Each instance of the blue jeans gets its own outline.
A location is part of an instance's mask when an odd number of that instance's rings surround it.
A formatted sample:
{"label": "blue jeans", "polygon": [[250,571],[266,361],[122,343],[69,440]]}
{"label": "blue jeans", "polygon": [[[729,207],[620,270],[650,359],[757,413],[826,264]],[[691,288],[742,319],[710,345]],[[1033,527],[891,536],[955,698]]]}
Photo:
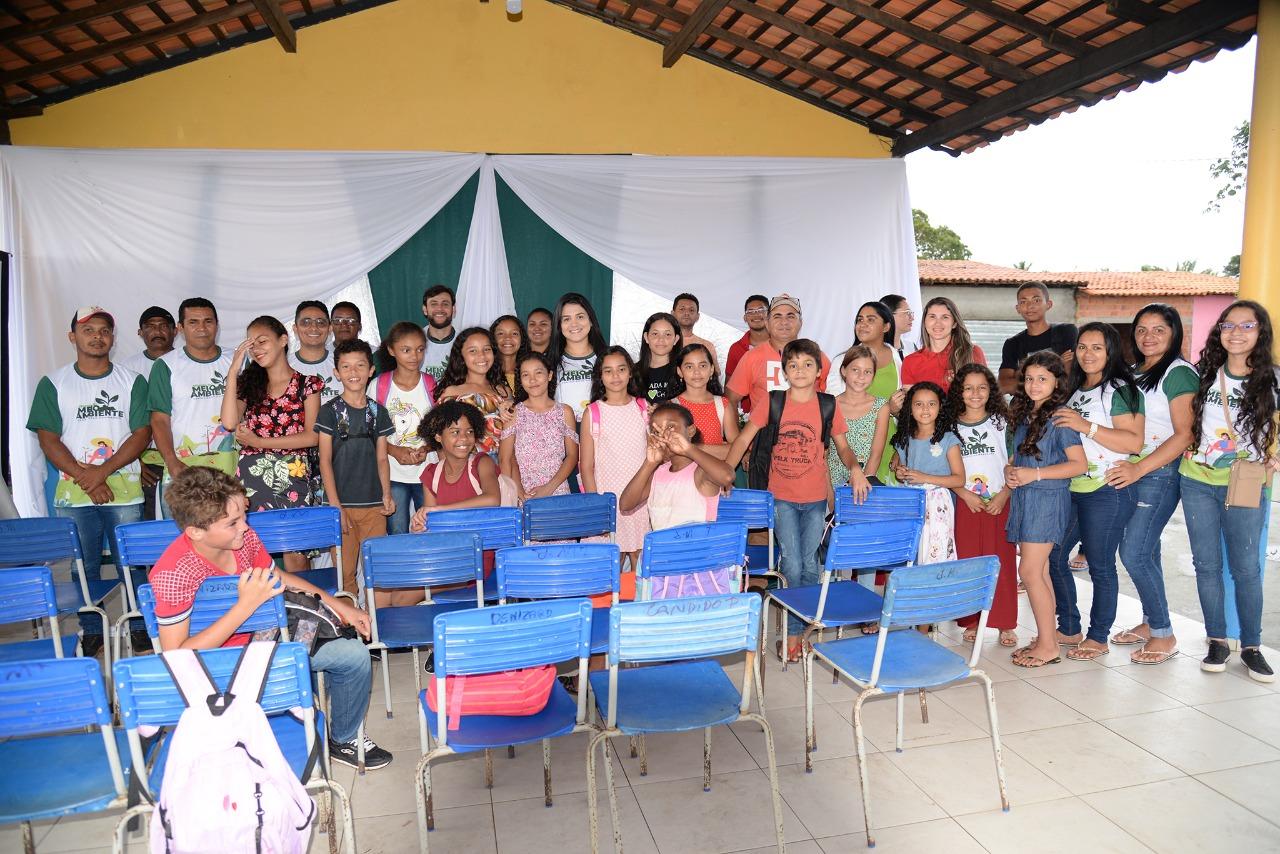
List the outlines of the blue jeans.
{"label": "blue jeans", "polygon": [[1126,489],[1135,493],[1136,506],[1124,531],[1120,547],[1120,557],[1135,587],[1143,607],[1144,621],[1149,627],[1152,638],[1170,637],[1173,633],[1170,620],[1161,560],[1161,536],[1180,499],[1179,458],[1151,472]]}
{"label": "blue jeans", "polygon": [[1050,559],[1050,574],[1054,589],[1059,632],[1068,636],[1078,634],[1082,629],[1075,582],[1068,563],[1070,553],[1076,543],[1081,541],[1088,563],[1093,589],[1089,628],[1085,638],[1106,645],[1116,615],[1119,588],[1116,567],[1117,549],[1126,526],[1137,504],[1137,494],[1131,489],[1117,490],[1107,484],[1090,493],[1071,493],[1072,504],[1071,519],[1062,543],[1053,548]]}
{"label": "blue jeans", "polygon": [[[126,505],[90,505],[74,507],[54,507],[54,516],[61,518],[69,518],[75,522],[83,558],[86,581],[101,581],[102,545],[105,536],[108,543],[111,563],[118,568],[114,530],[117,525],[142,520],[143,503]],[[81,619],[81,626],[85,634],[96,635],[104,634],[97,615],[84,615]]]}
{"label": "blue jeans", "polygon": [[414,509],[423,506],[423,488],[421,483],[410,483],[391,481],[391,493],[396,505],[396,511],[388,520],[388,534],[401,534],[408,533],[412,512],[409,505],[412,501]]}
{"label": "blue jeans", "polygon": [[1225,639],[1227,635],[1223,570],[1223,548],[1224,544],[1234,587],[1235,604],[1240,627],[1240,642],[1243,647],[1260,646],[1263,599],[1260,556],[1260,539],[1267,509],[1264,502],[1259,508],[1225,507],[1226,486],[1212,486],[1187,477],[1181,477],[1182,501],[1196,575],[1197,585],[1207,636],[1216,639]]}
{"label": "blue jeans", "polygon": [[[780,570],[790,587],[818,584],[821,578],[816,555],[821,542],[825,525],[826,501],[822,500],[808,503],[797,503],[779,500],[775,504],[775,536],[781,550]],[[802,632],[806,624],[788,613],[788,635],[796,635]]]}
{"label": "blue jeans", "polygon": [[369,652],[361,641],[351,638],[340,638],[324,644],[311,657],[311,670],[325,673],[330,706],[329,737],[340,744],[354,740],[368,707],[372,678],[372,667]]}

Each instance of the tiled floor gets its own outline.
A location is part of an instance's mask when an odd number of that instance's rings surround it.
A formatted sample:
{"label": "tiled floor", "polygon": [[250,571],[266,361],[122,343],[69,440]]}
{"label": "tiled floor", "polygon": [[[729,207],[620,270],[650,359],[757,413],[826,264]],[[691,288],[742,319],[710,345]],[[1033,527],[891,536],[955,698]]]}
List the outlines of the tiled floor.
{"label": "tiled floor", "polygon": [[[1280,687],[1248,681],[1234,656],[1226,674],[1202,674],[1203,629],[1189,619],[1176,619],[1184,655],[1160,667],[1134,666],[1121,646],[1097,662],[1066,662],[1034,671],[1013,667],[991,631],[982,665],[997,683],[995,688],[1012,811],[1001,813],[981,693],[973,686],[952,687],[929,695],[930,724],[921,724],[916,701],[907,703],[905,751],[894,752],[892,699],[874,701],[865,707],[877,850],[971,852],[1280,852]],[[672,854],[774,850],[763,737],[755,724],[741,723],[714,733],[712,792],[702,792],[699,734],[649,738],[649,775],[622,749],[615,766],[626,851]],[[588,851],[583,734],[553,744],[555,806],[543,806],[540,750],[523,746],[514,759],[496,756],[494,788],[485,789],[479,756],[442,762],[434,773],[437,827],[430,839],[433,852],[530,854]],[[786,838],[791,854],[832,854],[867,850],[850,723],[852,690],[820,674],[815,683],[819,751],[811,774],[803,766],[803,692],[798,668],[783,673],[775,661],[768,674],[766,700],[778,752]],[[417,849],[412,777],[418,746],[408,659],[393,658],[394,719],[383,717],[378,680],[368,725],[372,737],[397,754],[392,767],[360,777],[348,768],[336,776],[352,796],[359,852],[405,852]],[[105,851],[113,818],[39,824],[35,835],[41,852]],[[17,829],[0,830],[0,851],[20,850]],[[1119,626],[1137,622],[1137,602],[1121,601]],[[601,791],[602,844],[607,850],[613,833]],[[316,838],[312,851],[326,851],[328,838]],[[954,644],[959,632],[950,625],[943,633]],[[145,850],[140,836],[128,850]]]}

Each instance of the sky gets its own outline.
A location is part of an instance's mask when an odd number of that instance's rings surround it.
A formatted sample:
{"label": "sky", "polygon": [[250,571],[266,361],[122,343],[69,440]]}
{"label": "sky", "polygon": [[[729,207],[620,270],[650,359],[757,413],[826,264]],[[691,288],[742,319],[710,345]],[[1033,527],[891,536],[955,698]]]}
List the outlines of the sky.
{"label": "sky", "polygon": [[1240,196],[1223,204],[1221,213],[1204,212],[1220,185],[1208,174],[1213,161],[1228,154],[1233,130],[1249,117],[1254,61],[1254,41],[1237,51],[1222,51],[1211,60],[1091,107],[1065,114],[959,158],[928,150],[906,156],[912,206],[928,213],[931,223],[951,226],[969,246],[974,260],[1008,266],[1027,260],[1035,271],[1136,270],[1145,263],[1172,269],[1179,261],[1196,260],[1196,269],[1220,269],[1240,249],[1244,208]]}

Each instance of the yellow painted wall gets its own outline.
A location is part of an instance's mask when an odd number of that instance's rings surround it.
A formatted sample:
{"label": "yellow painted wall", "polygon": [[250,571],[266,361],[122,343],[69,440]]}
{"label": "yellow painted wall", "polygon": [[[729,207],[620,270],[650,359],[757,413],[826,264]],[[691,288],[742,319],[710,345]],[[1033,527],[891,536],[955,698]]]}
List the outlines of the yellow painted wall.
{"label": "yellow painted wall", "polygon": [[542,0],[526,0],[523,21],[507,22],[501,0],[399,0],[299,31],[297,54],[286,54],[274,40],[260,42],[52,106],[40,117],[10,122],[14,144],[83,147],[172,147],[478,151],[520,153],[647,153],[651,154],[888,157],[888,144],[860,126],[724,70],[686,56],[670,69],[661,68],[661,46]]}

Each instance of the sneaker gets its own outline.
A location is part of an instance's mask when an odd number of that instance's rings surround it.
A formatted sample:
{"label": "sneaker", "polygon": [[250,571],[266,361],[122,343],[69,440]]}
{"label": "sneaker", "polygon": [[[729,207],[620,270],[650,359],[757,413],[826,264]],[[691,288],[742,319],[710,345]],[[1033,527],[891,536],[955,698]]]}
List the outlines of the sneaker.
{"label": "sneaker", "polygon": [[148,653],[153,652],[153,647],[149,636],[146,631],[130,631],[130,641],[133,653],[136,656]]}
{"label": "sneaker", "polygon": [[[339,743],[331,739],[329,743],[329,748],[331,760],[352,767],[358,768],[358,738],[346,743]],[[365,736],[363,740],[365,753],[365,770],[372,770],[379,769],[391,763],[393,757],[391,753],[381,748],[369,738]]]}
{"label": "sneaker", "polygon": [[434,649],[427,649],[425,656],[423,665],[424,671],[428,674],[434,675]]}
{"label": "sneaker", "polygon": [[84,634],[81,638],[81,646],[83,657],[88,658],[95,658],[103,648],[104,644],[103,634]]}
{"label": "sneaker", "polygon": [[1224,642],[1209,639],[1208,648],[1208,653],[1201,663],[1201,670],[1207,672],[1223,672],[1226,668],[1226,663],[1230,656],[1230,647]]}
{"label": "sneaker", "polygon": [[1275,676],[1259,648],[1248,648],[1241,651],[1241,659],[1247,670],[1250,677],[1256,681],[1270,683],[1275,681]]}

